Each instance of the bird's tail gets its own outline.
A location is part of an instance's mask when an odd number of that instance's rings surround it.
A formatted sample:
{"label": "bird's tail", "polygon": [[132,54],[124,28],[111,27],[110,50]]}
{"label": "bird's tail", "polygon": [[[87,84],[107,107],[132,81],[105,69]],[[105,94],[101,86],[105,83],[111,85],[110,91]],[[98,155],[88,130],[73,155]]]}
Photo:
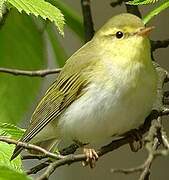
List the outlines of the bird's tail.
{"label": "bird's tail", "polygon": [[11,161],[17,157],[21,152],[24,148],[18,145],[19,146],[15,146],[17,147],[15,148],[11,157],[10,160]]}
{"label": "bird's tail", "polygon": [[[51,139],[50,139],[34,143],[32,143],[43,148],[49,151],[52,151],[56,145],[56,143],[57,145],[59,141],[55,138]],[[21,152],[24,148],[24,147],[17,145],[13,152],[13,153],[10,160],[12,160],[16,158]],[[40,153],[34,150],[30,150],[28,151],[32,154],[38,154]]]}

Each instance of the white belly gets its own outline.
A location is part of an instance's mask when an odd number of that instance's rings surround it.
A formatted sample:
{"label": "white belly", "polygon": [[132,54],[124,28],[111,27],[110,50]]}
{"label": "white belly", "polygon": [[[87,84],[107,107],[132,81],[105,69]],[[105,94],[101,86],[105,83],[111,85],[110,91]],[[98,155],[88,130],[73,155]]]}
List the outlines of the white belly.
{"label": "white belly", "polygon": [[[94,143],[105,140],[109,137],[122,134],[134,128],[136,128],[143,123],[146,116],[150,113],[155,95],[155,82],[153,78],[151,78],[151,73],[147,75],[147,79],[144,73],[142,79],[141,75],[135,82],[134,85],[130,83],[130,79],[124,74],[124,81],[118,83],[114,81],[115,85],[111,88],[105,88],[104,85],[96,84],[94,83],[89,86],[87,92],[77,100],[71,104],[59,119],[58,127],[62,138],[68,138],[74,140],[78,140],[82,142],[89,143]],[[152,73],[153,77],[155,75]],[[138,84],[137,80],[140,82]]]}

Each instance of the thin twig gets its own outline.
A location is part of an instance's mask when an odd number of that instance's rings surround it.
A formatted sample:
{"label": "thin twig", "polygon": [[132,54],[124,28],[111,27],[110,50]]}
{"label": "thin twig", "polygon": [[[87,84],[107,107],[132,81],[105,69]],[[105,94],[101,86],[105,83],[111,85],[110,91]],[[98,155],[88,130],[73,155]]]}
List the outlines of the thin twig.
{"label": "thin twig", "polygon": [[125,3],[126,8],[127,12],[135,15],[141,18],[142,17],[140,12],[138,6],[134,5],[130,5]]}
{"label": "thin twig", "polygon": [[53,74],[59,73],[61,70],[61,68],[53,69],[37,70],[33,71],[25,70],[14,69],[6,68],[0,68],[0,73],[6,73],[14,75],[30,76],[31,77],[42,77]]}
{"label": "thin twig", "polygon": [[51,162],[52,161],[48,160],[44,162],[37,165],[33,167],[25,173],[28,175],[33,174],[35,174],[40,171],[47,167],[47,165],[48,167]]}
{"label": "thin twig", "polygon": [[164,93],[164,97],[169,97],[169,91],[165,91]]}
{"label": "thin twig", "polygon": [[5,142],[9,144],[14,144],[25,148],[26,149],[31,150],[35,150],[33,151],[39,152],[45,155],[43,156],[46,157],[44,156],[49,157],[55,159],[60,159],[64,158],[64,156],[57,154],[52,153],[44,149],[39,146],[38,146],[31,144],[26,143],[17,141],[13,139],[8,138],[3,136],[0,136],[0,141]]}
{"label": "thin twig", "polygon": [[83,16],[85,36],[85,42],[87,42],[91,40],[94,35],[95,32],[94,29],[92,17],[90,5],[90,0],[81,0],[81,4]]}
{"label": "thin twig", "polygon": [[[151,126],[147,136],[145,138],[145,146],[148,152],[148,156],[144,163],[136,167],[127,169],[112,169],[111,171],[114,173],[123,173],[125,174],[140,173],[139,180],[142,180],[149,179],[150,173],[150,169],[152,164],[156,157],[161,156],[167,155],[169,152],[168,147],[169,149],[169,144],[165,134],[162,127],[161,121],[161,117],[159,115],[159,117],[151,122]],[[166,147],[167,145],[167,150],[157,150],[159,146],[159,138],[158,140],[159,135],[161,135],[160,139],[161,137],[164,141]]]}
{"label": "thin twig", "polygon": [[22,161],[23,160],[31,160],[35,159],[40,160],[47,158],[45,154],[45,156],[43,155],[39,155],[29,154],[31,155],[27,155],[21,156]]}
{"label": "thin twig", "polygon": [[[43,180],[48,179],[48,178],[55,170],[57,168],[66,164],[71,164],[75,162],[83,161],[87,158],[86,157],[84,154],[80,154],[78,155],[71,155],[65,156],[65,158],[54,162],[50,164],[44,174],[43,174],[36,180]],[[106,146],[102,147],[101,149],[97,151],[98,156],[100,157],[116,149],[117,149],[123,145],[127,144],[133,140],[131,136],[126,136],[126,137],[116,140],[112,141],[111,143]],[[157,116],[156,112],[155,115],[151,114],[147,119],[147,122],[151,121],[155,118],[153,117],[157,117]],[[139,133],[145,133],[145,131],[142,126]],[[145,123],[144,125],[146,126],[152,123]],[[150,128],[145,127],[146,131]],[[162,114],[162,113],[163,112],[159,113]]]}
{"label": "thin twig", "polygon": [[109,4],[113,7],[118,6],[116,5],[121,5],[124,1],[126,8],[127,12],[135,15],[141,18],[142,17],[138,7],[139,6],[127,4],[126,2],[130,0],[117,0],[112,2]]}
{"label": "thin twig", "polygon": [[110,4],[113,8],[117,6],[122,4],[124,1],[125,0],[117,0],[110,3]]}
{"label": "thin twig", "polygon": [[[42,157],[50,157],[57,160],[51,163],[50,164],[45,172],[39,179],[40,180],[45,179],[46,177],[48,178],[53,171],[58,167],[62,166],[66,164],[70,164],[72,163],[86,160],[86,155],[84,154],[72,155],[68,155],[64,156],[52,153],[38,146],[21,142],[4,137],[0,136],[0,141],[6,142],[10,144],[15,144],[30,150],[32,150],[40,152],[45,155]],[[111,143],[106,146],[103,147],[97,151],[97,153],[99,157],[112,151],[132,141],[132,137],[130,136],[126,136],[126,137],[116,140],[112,141]],[[167,109],[164,110],[164,111],[157,113],[157,111],[153,111],[146,119],[145,124],[141,127],[140,128],[140,133],[143,133],[147,132],[151,123],[150,122],[155,118],[160,115],[160,116],[169,114],[169,110]],[[33,169],[33,172],[37,171],[40,169],[41,170],[39,167],[47,167],[46,163],[44,166],[40,166],[39,164],[38,169],[38,170],[36,170],[36,168]]]}
{"label": "thin twig", "polygon": [[151,41],[151,50],[154,51],[160,48],[167,48],[169,45],[169,39],[165,39],[167,40],[163,40]]}

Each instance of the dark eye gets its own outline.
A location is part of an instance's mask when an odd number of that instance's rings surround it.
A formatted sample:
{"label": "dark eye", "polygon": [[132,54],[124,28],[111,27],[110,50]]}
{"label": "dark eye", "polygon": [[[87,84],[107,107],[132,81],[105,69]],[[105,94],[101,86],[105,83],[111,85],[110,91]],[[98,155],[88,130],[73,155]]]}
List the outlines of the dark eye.
{"label": "dark eye", "polygon": [[119,31],[116,33],[116,37],[119,39],[123,37],[124,36],[123,32]]}

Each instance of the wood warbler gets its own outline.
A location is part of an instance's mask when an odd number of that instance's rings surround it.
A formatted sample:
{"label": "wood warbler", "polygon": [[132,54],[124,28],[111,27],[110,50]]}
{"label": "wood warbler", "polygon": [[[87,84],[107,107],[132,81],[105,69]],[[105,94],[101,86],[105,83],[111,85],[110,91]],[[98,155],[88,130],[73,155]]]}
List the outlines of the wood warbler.
{"label": "wood warbler", "polygon": [[[152,63],[151,57],[150,44],[149,40],[147,36],[153,28],[151,27],[145,27],[141,19],[134,15],[125,13],[112,17],[94,36],[93,39],[82,47],[69,58],[56,80],[47,91],[35,110],[31,118],[29,126],[20,141],[33,143],[49,150],[55,145],[58,140],[67,139],[78,142],[92,144],[108,139],[114,136],[119,136],[131,130],[140,126],[151,111],[154,102],[156,97],[157,85],[157,75]],[[16,157],[23,148],[17,145],[11,158],[12,159]]]}

